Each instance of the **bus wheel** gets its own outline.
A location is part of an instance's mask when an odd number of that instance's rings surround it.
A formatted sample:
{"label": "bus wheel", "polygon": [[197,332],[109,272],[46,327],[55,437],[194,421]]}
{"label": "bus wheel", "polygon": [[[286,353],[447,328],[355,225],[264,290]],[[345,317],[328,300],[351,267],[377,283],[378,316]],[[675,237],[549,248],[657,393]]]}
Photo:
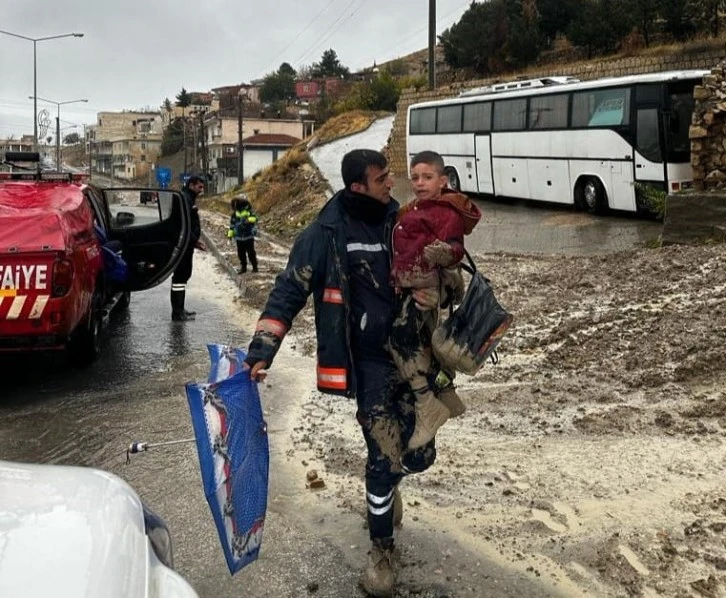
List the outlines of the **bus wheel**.
{"label": "bus wheel", "polygon": [[577,204],[584,210],[592,214],[602,214],[608,208],[608,202],[605,190],[601,182],[597,178],[591,177],[585,179],[580,186],[577,200]]}
{"label": "bus wheel", "polygon": [[452,190],[459,192],[461,191],[461,189],[459,177],[456,171],[453,167],[446,167],[444,172],[448,178],[448,187]]}

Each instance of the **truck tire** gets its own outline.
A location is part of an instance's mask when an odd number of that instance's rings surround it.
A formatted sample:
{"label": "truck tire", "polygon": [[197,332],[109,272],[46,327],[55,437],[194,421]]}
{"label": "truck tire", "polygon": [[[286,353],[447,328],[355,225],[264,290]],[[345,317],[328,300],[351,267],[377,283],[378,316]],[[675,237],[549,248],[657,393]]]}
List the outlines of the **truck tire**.
{"label": "truck tire", "polygon": [[68,347],[70,360],[73,365],[84,366],[91,364],[96,360],[100,353],[100,344],[103,321],[99,296],[95,293],[92,300],[91,308],[89,313],[72,335]]}

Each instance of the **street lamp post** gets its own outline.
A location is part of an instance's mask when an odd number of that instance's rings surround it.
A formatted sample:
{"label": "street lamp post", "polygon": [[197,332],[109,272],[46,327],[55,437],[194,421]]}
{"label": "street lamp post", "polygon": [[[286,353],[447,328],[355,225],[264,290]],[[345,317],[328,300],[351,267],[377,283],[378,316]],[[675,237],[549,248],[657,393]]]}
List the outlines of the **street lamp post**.
{"label": "street lamp post", "polygon": [[61,172],[62,165],[60,159],[60,106],[63,105],[82,102],[87,103],[89,99],[78,99],[59,102],[38,97],[30,97],[35,101],[40,100],[45,102],[54,104],[57,106],[56,129],[56,168],[58,172]]}
{"label": "street lamp post", "polygon": [[71,33],[34,38],[6,31],[0,30],[0,34],[3,34],[33,42],[33,66],[34,88],[33,92],[34,104],[34,149],[38,152],[38,134],[37,111],[37,99],[35,99],[37,95],[37,43],[39,42],[68,37],[83,37],[84,33]]}

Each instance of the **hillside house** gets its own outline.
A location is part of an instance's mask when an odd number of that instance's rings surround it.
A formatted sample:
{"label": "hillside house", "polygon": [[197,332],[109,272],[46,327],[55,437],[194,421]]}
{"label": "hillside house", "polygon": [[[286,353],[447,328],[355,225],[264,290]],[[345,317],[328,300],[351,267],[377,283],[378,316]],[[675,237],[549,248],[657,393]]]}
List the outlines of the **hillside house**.
{"label": "hillside house", "polygon": [[148,175],[152,165],[157,162],[161,152],[163,124],[161,112],[142,112],[124,111],[122,112],[102,112],[97,114],[97,124],[87,128],[88,148],[93,171],[122,179],[129,180]]}
{"label": "hillside house", "polygon": [[[244,179],[280,158],[288,148],[314,132],[314,121],[310,120],[266,118],[244,116],[242,120],[243,159]],[[204,120],[205,139],[208,158],[209,173],[215,179],[218,191],[225,190],[237,184],[237,158],[239,134],[238,129],[239,122],[236,115],[230,112],[209,114]]]}

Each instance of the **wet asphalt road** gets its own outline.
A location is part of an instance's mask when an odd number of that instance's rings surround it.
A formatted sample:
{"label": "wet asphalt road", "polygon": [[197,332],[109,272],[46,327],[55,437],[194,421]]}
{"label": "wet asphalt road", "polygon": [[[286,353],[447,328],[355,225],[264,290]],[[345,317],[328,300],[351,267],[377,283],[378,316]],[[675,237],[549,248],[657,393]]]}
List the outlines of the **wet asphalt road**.
{"label": "wet asphalt road", "polygon": [[[84,370],[69,370],[58,356],[1,357],[0,367],[3,383],[0,398],[0,443],[3,459],[100,467],[124,477],[169,524],[175,541],[177,567],[202,596],[362,596],[355,584],[364,559],[367,536],[360,519],[333,507],[318,509],[314,501],[299,501],[301,481],[287,477],[285,456],[276,451],[275,435],[290,433],[284,422],[286,386],[292,389],[294,373],[280,367],[276,373],[277,392],[265,395],[265,408],[271,432],[272,459],[269,509],[261,559],[233,578],[229,576],[201,488],[196,451],[192,444],[150,451],[125,464],[125,447],[133,440],[158,442],[192,437],[183,383],[207,377],[207,342],[222,342],[244,347],[248,342],[253,314],[238,319],[218,296],[226,291],[210,254],[196,257],[199,265],[190,283],[189,305],[200,313],[196,322],[186,324],[172,323],[169,318],[168,281],[159,288],[134,295],[129,312],[114,314],[104,336],[104,353],[94,365]],[[587,253],[583,244],[623,248],[657,237],[660,227],[656,223],[630,218],[595,219],[566,210],[532,209],[491,202],[481,203],[487,225],[473,239],[473,251],[487,250],[500,234],[499,250]],[[483,559],[465,546],[450,543],[411,522],[404,529],[403,547],[416,547],[416,559],[446,569],[449,580],[438,584],[429,580],[406,588],[402,596],[559,596],[560,591]],[[442,542],[448,551],[442,558]]]}

